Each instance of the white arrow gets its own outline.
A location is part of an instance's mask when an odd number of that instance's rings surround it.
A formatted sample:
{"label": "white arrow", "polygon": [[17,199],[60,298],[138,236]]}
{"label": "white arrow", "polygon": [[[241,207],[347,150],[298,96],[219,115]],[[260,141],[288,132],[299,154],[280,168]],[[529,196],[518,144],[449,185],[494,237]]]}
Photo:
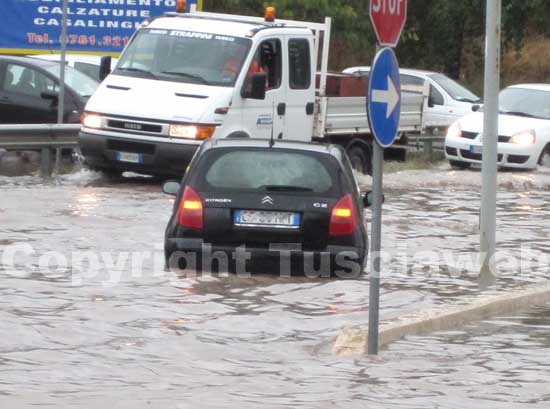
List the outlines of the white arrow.
{"label": "white arrow", "polygon": [[372,93],[372,101],[376,103],[382,103],[387,104],[386,119],[387,119],[391,116],[399,101],[400,97],[393,82],[389,76],[387,77],[388,85],[388,90],[382,90],[374,89]]}

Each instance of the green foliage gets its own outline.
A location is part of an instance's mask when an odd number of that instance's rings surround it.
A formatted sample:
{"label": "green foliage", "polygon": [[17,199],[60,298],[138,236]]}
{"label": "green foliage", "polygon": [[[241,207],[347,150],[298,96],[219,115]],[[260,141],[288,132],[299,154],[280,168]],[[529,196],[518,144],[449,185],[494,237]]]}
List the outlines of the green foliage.
{"label": "green foliage", "polygon": [[[486,0],[408,0],[408,20],[397,51],[401,65],[411,67],[443,71],[455,78],[464,78],[465,60],[471,66],[482,67],[483,45],[483,37],[485,29],[485,8]],[[251,0],[204,0],[204,10],[249,15],[262,15],[265,7],[271,5],[276,6],[278,18],[323,22],[325,16],[333,17],[333,30],[330,67],[336,71],[352,65],[369,64],[374,54],[375,36],[368,14],[369,0],[275,0],[271,1]],[[543,35],[550,35],[550,0],[503,0],[502,18],[503,26],[503,39],[506,47],[520,48],[528,31]]]}

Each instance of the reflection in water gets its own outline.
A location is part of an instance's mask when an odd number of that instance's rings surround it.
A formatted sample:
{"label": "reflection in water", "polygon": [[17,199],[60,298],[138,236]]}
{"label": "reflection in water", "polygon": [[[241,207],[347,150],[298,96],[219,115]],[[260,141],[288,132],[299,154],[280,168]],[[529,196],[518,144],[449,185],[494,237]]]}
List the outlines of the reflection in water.
{"label": "reflection in water", "polygon": [[[163,231],[172,207],[172,198],[161,194],[160,181],[131,177],[111,182],[87,171],[55,179],[47,185],[35,178],[0,179],[0,254],[15,245],[30,244],[35,252],[18,258],[26,273],[0,263],[0,407],[27,407],[34,403],[73,408],[121,407],[214,408],[239,406],[243,408],[320,407],[362,408],[372,406],[388,408],[444,407],[501,408],[506,401],[515,409],[548,399],[550,324],[550,306],[517,316],[499,318],[458,331],[409,338],[391,346],[378,357],[338,358],[331,353],[331,342],[343,326],[365,325],[368,313],[368,274],[356,280],[314,280],[256,275],[247,279],[234,276],[187,278],[164,272],[155,263],[154,254],[162,254]],[[478,293],[475,253],[479,239],[479,172],[451,172],[443,169],[388,175],[383,230],[383,249],[388,252],[382,275],[382,319]],[[523,244],[549,255],[550,211],[545,206],[549,198],[550,175],[507,173],[501,176],[498,211],[500,247],[517,256]],[[500,272],[499,290],[547,279],[547,271],[541,263],[519,274],[515,265],[503,265]],[[40,258],[50,251],[61,251],[68,261],[65,269],[41,266]],[[132,253],[143,256],[142,269],[133,269]],[[83,263],[87,270],[74,260],[84,251],[92,258]],[[100,263],[92,264],[95,255]]]}

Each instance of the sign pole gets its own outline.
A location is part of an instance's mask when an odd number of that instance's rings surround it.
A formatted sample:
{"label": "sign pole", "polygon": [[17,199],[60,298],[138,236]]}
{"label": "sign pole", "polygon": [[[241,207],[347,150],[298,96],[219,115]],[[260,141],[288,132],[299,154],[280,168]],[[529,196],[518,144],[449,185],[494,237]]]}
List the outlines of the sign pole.
{"label": "sign pole", "polygon": [[501,19],[501,0],[487,0],[486,19],[486,49],[484,91],[484,119],[483,142],[482,185],[482,191],[480,221],[480,250],[482,257],[482,262],[480,274],[480,286],[486,286],[492,284],[496,280],[494,258],[496,246],[496,207],[497,185],[497,155],[498,121],[498,99],[500,71],[500,41]]}
{"label": "sign pole", "polygon": [[372,160],[373,180],[373,192],[371,238],[371,264],[369,282],[369,314],[368,337],[368,354],[375,355],[379,352],[379,324],[382,222],[384,148],[392,145],[397,135],[400,121],[401,103],[401,91],[399,66],[393,49],[397,44],[407,18],[407,0],[397,0],[383,3],[379,0],[370,0],[369,15],[375,31],[377,39],[376,55],[371,67],[367,100],[367,108],[368,120],[373,138],[372,146],[373,150]]}
{"label": "sign pole", "polygon": [[57,123],[63,123],[64,103],[65,77],[66,52],[67,38],[67,24],[68,4],[68,0],[63,0],[63,4],[62,27],[60,41],[61,46],[60,65],[60,82],[58,102],[57,119]]}
{"label": "sign pole", "polygon": [[378,354],[379,344],[379,311],[380,289],[380,278],[381,262],[380,258],[381,244],[381,235],[383,191],[383,148],[377,141],[373,141],[373,201],[372,214],[371,237],[371,266],[369,280],[369,311],[368,344],[368,354],[374,355]]}
{"label": "sign pole", "polygon": [[[66,56],[67,34],[68,0],[63,0],[62,28],[60,41],[61,45],[60,66],[60,79],[57,114],[57,123],[59,124],[63,123],[63,117],[65,105],[65,72]],[[61,149],[57,148],[56,150],[55,167],[56,171],[59,171],[61,159]]]}

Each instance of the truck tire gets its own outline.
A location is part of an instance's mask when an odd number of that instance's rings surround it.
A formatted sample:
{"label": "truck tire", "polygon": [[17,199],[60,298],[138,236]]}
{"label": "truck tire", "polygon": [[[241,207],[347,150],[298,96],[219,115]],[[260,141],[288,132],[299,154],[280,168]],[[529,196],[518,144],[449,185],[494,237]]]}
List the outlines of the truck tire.
{"label": "truck tire", "polygon": [[372,175],[372,156],[371,151],[366,148],[362,146],[354,145],[347,150],[347,154],[354,170],[365,174]]}
{"label": "truck tire", "polygon": [[455,169],[462,170],[464,170],[470,168],[471,164],[469,163],[458,161],[453,160],[449,160],[450,166]]}

